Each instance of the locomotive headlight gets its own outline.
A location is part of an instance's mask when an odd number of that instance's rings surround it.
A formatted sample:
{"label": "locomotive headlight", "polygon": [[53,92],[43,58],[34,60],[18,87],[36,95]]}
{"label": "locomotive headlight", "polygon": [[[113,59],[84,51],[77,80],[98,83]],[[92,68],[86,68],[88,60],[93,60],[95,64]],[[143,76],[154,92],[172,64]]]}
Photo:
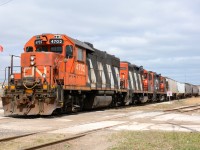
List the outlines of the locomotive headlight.
{"label": "locomotive headlight", "polygon": [[144,80],[144,83],[147,84],[149,82],[146,80]]}
{"label": "locomotive headlight", "polygon": [[35,63],[35,61],[31,61],[31,62],[32,67]]}
{"label": "locomotive headlight", "polygon": [[14,74],[10,75],[10,79],[14,79],[14,75],[12,75]]}
{"label": "locomotive headlight", "polygon": [[30,59],[32,62],[35,58],[35,56],[31,56]]}
{"label": "locomotive headlight", "polygon": [[46,78],[46,74],[44,72],[42,75],[43,78]]}
{"label": "locomotive headlight", "polygon": [[11,90],[15,90],[16,86],[15,88],[15,85],[11,85],[10,88]]}

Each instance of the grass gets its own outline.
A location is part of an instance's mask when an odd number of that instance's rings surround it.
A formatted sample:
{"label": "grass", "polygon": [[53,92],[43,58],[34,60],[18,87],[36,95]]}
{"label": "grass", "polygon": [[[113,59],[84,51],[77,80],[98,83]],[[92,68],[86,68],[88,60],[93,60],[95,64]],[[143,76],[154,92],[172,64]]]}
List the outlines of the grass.
{"label": "grass", "polygon": [[200,148],[200,133],[196,133],[176,132],[168,132],[148,131],[141,131],[134,132],[123,131],[118,133],[113,134],[110,140],[115,140],[117,144],[112,147],[111,150],[199,150]]}

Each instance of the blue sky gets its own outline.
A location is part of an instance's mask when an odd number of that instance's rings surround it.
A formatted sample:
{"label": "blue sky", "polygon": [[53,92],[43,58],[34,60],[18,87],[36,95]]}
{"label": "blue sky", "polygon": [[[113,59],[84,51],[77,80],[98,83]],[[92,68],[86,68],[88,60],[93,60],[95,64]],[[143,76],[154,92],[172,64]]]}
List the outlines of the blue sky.
{"label": "blue sky", "polygon": [[[61,33],[83,41],[87,41],[94,44],[95,47],[101,50],[106,51],[118,57],[122,60],[125,60],[137,65],[141,65],[148,70],[157,72],[181,82],[188,82],[194,84],[200,84],[200,34],[200,0],[194,0],[144,0],[140,1],[134,0],[128,0],[124,1],[118,0],[103,0],[99,1],[89,0],[75,0],[71,1],[67,0],[58,0],[54,1],[44,0],[13,0],[4,5],[2,5],[10,0],[0,0],[0,43],[4,48],[4,52],[0,54],[0,80],[2,80],[4,72],[2,71],[9,63],[10,59],[9,54],[19,55],[23,50],[23,46],[32,36],[43,33]],[[15,64],[19,64],[16,58]]]}

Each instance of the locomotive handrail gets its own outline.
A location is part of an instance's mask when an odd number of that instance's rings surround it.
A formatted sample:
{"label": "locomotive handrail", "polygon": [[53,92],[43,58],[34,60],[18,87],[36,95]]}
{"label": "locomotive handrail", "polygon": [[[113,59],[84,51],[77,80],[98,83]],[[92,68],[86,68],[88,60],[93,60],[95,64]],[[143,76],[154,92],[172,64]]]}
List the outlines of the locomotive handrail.
{"label": "locomotive handrail", "polygon": [[2,85],[2,88],[4,88],[5,83],[7,76],[6,75],[7,75],[6,71],[8,67],[5,68],[5,78]]}
{"label": "locomotive handrail", "polygon": [[[50,83],[49,83],[51,87],[52,83],[52,68],[54,68],[50,65],[44,65],[46,66],[42,65],[38,65],[36,66],[31,66],[34,67],[34,78],[33,76],[34,80],[36,76],[35,77],[36,73],[36,67],[44,66],[45,67],[49,67],[50,68],[49,72],[49,76],[46,77],[50,79]],[[7,69],[8,71],[8,86],[10,83],[9,78],[11,74],[12,76],[11,71],[11,67],[9,66],[5,68],[5,78],[3,83],[2,86],[2,88],[5,84],[7,78],[6,74],[7,76]],[[24,68],[26,67],[16,66],[12,66],[12,68],[21,68],[19,73],[20,73],[21,77],[22,80],[23,78],[23,71],[24,73],[23,68]],[[28,89],[30,88],[25,85],[24,86]],[[34,85],[35,86],[31,88],[33,88],[38,84]]]}
{"label": "locomotive handrail", "polygon": [[13,73],[13,66],[14,68],[13,63],[13,57],[15,57],[22,58],[19,56],[13,55],[9,55],[11,56],[11,67],[10,65],[11,69],[10,67],[11,71],[10,69],[11,73],[12,75]]}
{"label": "locomotive handrail", "polygon": [[8,68],[8,86],[9,84],[9,78],[11,74],[12,76],[11,72],[11,68],[12,68],[16,67],[21,68],[21,66],[13,66],[11,67],[9,66],[5,68],[5,77],[4,81],[2,85],[2,89],[5,84],[7,78],[6,74],[7,75],[6,71]]}

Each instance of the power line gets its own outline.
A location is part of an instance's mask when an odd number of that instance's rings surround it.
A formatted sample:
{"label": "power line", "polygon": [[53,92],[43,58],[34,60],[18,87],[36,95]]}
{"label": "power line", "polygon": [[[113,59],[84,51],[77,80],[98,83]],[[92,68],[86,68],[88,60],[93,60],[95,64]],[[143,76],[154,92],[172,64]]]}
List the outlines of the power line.
{"label": "power line", "polygon": [[14,0],[8,0],[8,1],[1,4],[0,5],[1,6],[5,5],[11,2],[12,1]]}

